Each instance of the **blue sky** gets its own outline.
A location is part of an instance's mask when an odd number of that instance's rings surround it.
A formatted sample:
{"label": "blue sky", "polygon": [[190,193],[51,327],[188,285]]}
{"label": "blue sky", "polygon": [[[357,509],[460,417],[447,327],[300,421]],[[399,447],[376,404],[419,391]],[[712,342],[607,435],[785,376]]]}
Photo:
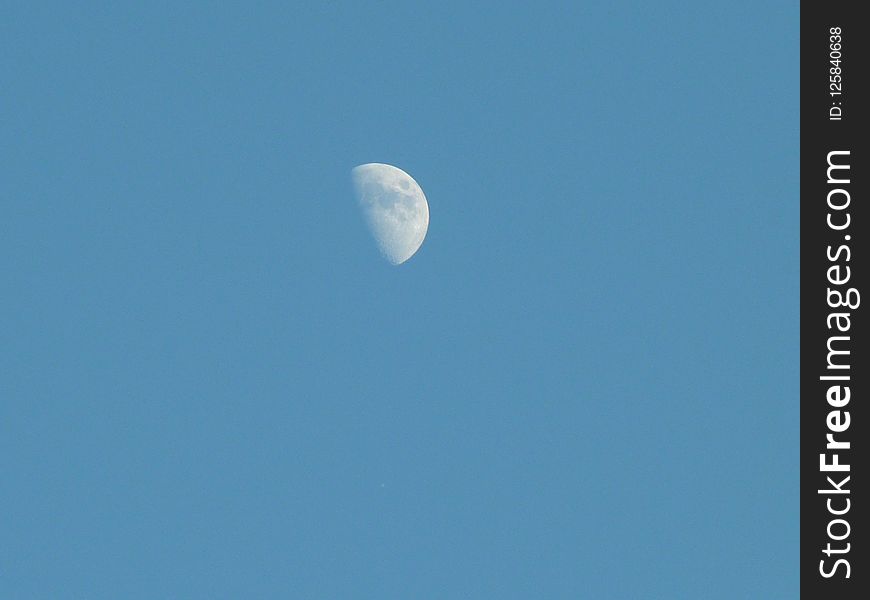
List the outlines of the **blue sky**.
{"label": "blue sky", "polygon": [[[698,2],[430,3],[107,3],[10,4],[0,20],[0,209],[0,482],[0,596],[11,598],[432,598],[794,598],[798,590],[798,6],[796,2]],[[410,262],[394,268],[380,258],[353,200],[349,169],[367,161],[394,164],[412,174],[428,196],[431,218],[427,240]]]}

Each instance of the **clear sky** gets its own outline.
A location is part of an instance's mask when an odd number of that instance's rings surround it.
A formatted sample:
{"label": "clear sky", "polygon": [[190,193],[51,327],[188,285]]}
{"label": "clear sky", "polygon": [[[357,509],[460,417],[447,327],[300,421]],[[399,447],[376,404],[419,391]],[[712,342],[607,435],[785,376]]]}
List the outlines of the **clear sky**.
{"label": "clear sky", "polygon": [[[83,3],[5,3],[0,20],[0,589],[2,598],[158,599],[685,599],[795,598],[798,590],[798,2],[443,2]],[[410,172],[428,196],[432,221],[423,247],[409,262],[394,268],[380,257],[353,199],[349,170],[364,162],[388,162]]]}

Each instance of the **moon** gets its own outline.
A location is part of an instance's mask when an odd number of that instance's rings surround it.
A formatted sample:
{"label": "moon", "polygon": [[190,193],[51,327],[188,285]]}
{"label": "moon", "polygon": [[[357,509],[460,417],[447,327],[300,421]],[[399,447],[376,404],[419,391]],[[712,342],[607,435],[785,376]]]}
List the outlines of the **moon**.
{"label": "moon", "polygon": [[429,207],[422,189],[408,173],[394,166],[380,163],[368,163],[353,168],[351,173],[358,202],[369,229],[383,257],[394,266],[406,261],[418,251],[427,233],[429,221]]}

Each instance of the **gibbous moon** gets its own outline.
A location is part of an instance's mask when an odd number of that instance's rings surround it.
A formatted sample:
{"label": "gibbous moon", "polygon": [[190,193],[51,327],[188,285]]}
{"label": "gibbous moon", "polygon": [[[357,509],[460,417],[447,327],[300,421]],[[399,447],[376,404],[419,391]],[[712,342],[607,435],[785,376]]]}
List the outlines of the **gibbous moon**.
{"label": "gibbous moon", "polygon": [[421,188],[409,174],[394,166],[378,163],[370,163],[355,167],[351,172],[358,202],[366,220],[368,227],[385,259],[394,265],[403,263],[416,253],[423,241],[427,232],[429,221],[428,203]]}

